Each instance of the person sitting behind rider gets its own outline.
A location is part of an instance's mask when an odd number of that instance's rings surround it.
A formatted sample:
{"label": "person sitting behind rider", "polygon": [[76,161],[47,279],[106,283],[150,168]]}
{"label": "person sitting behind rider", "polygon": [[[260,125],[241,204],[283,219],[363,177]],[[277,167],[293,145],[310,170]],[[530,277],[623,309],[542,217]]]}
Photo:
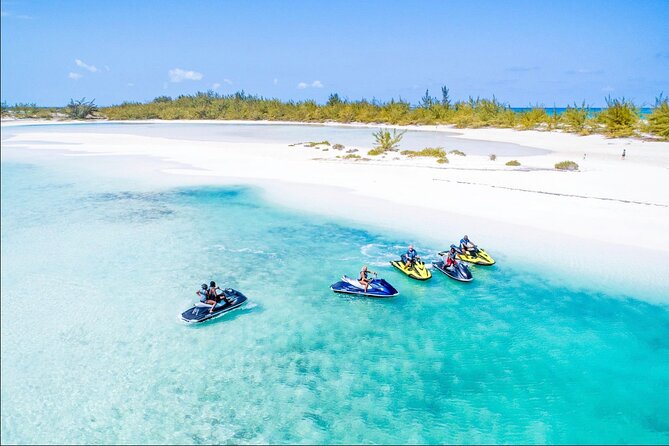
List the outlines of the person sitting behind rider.
{"label": "person sitting behind rider", "polygon": [[[211,313],[214,309],[217,304],[223,300],[227,304],[232,303],[228,299],[224,292],[218,287],[214,281],[211,281],[209,287],[207,294],[207,299],[205,303],[213,306],[211,308],[209,311]],[[221,291],[220,295],[216,291]]]}
{"label": "person sitting behind rider", "polygon": [[463,253],[467,254],[467,253],[475,248],[475,246],[468,237],[469,236],[465,235],[464,236],[460,241],[460,249],[461,249]]}
{"label": "person sitting behind rider", "polygon": [[201,289],[196,291],[196,294],[201,302],[205,302],[207,300],[208,292],[208,287],[206,283],[201,285]]}
{"label": "person sitting behind rider", "polygon": [[364,265],[361,270],[360,273],[358,281],[362,284],[363,284],[365,288],[364,291],[367,292],[369,284],[371,283],[371,279],[368,278],[368,274],[374,274],[374,276],[377,276],[377,273],[372,271],[368,271],[368,269],[366,265]]}
{"label": "person sitting behind rider", "polygon": [[457,264],[456,257],[458,253],[455,246],[453,244],[450,249],[447,253],[445,257],[446,257],[444,264],[446,268],[450,268],[455,266]]}
{"label": "person sitting behind rider", "polygon": [[407,252],[401,256],[402,261],[405,265],[406,268],[408,268],[413,265],[413,264],[416,260],[421,258],[419,257],[413,246],[414,245],[409,245]]}

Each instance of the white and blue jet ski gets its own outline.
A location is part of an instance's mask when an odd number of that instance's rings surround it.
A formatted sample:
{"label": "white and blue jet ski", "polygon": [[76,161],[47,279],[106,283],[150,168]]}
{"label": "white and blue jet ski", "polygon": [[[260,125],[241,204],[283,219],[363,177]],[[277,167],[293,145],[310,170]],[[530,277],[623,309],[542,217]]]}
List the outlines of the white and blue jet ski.
{"label": "white and blue jet ski", "polygon": [[378,298],[387,298],[397,296],[399,293],[393,286],[383,279],[372,279],[369,284],[367,291],[365,293],[365,286],[357,280],[347,277],[345,274],[340,281],[335,283],[331,287],[332,291],[339,293],[361,295]]}
{"label": "white and blue jet ski", "polygon": [[240,292],[230,288],[223,290],[223,293],[230,303],[227,303],[223,300],[215,305],[214,309],[210,312],[212,305],[201,302],[196,303],[195,305],[182,313],[181,313],[180,317],[183,322],[189,323],[201,323],[221,316],[231,311],[238,309],[247,303],[248,299]]}

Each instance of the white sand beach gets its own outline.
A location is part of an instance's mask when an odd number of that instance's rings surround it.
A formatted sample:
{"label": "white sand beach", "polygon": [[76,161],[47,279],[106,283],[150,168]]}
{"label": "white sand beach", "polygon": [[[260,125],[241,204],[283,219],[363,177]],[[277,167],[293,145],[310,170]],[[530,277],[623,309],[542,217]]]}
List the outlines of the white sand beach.
{"label": "white sand beach", "polygon": [[[143,156],[163,161],[153,166],[180,183],[197,182],[260,185],[272,201],[309,211],[322,213],[407,233],[417,233],[435,240],[456,241],[465,232],[485,247],[494,243],[496,249],[528,256],[522,245],[533,246],[533,262],[553,262],[565,256],[567,246],[580,261],[567,261],[565,266],[584,265],[595,269],[602,259],[621,255],[620,263],[650,265],[646,274],[661,274],[669,257],[669,143],[627,139],[608,139],[599,135],[583,136],[553,132],[519,131],[504,129],[459,129],[437,126],[411,127],[406,128],[455,132],[463,139],[508,142],[551,151],[541,155],[517,157],[521,167],[508,167],[504,164],[512,158],[499,156],[494,162],[486,156],[461,156],[449,154],[449,164],[438,164],[434,158],[408,158],[395,152],[379,157],[366,156],[367,148],[357,147],[355,154],[372,160],[343,159],[350,147],[338,151],[326,146],[312,148],[285,144],[197,141],[105,133],[103,127],[96,133],[61,132],[32,132],[27,129],[3,142],[3,147],[39,149],[79,155]],[[554,163],[565,160],[576,161],[581,169],[576,172],[556,171]],[[104,162],[108,173],[123,175],[128,171],[119,164]],[[26,123],[13,121],[2,123],[3,127]],[[599,275],[605,280],[612,273]],[[603,254],[602,245],[610,248]],[[626,160],[620,158],[624,149]]]}

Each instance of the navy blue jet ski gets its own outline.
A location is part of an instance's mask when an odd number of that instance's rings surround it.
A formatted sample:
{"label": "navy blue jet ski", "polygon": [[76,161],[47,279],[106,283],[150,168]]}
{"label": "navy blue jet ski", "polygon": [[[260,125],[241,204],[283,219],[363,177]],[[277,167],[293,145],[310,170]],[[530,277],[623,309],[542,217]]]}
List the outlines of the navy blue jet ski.
{"label": "navy blue jet ski", "polygon": [[228,304],[223,300],[217,304],[212,312],[210,312],[212,305],[199,302],[189,309],[180,314],[181,320],[187,323],[199,323],[219,317],[229,312],[237,309],[247,303],[248,298],[238,291],[229,288],[222,291],[230,302]]}
{"label": "navy blue jet ski", "polygon": [[331,287],[332,291],[339,293],[362,295],[378,298],[385,298],[397,296],[399,293],[393,286],[383,279],[372,279],[369,284],[368,288],[366,293],[364,285],[357,280],[347,277],[345,274],[340,281],[335,283]]}
{"label": "navy blue jet ski", "polygon": [[451,278],[458,281],[465,282],[469,282],[473,280],[472,274],[467,266],[461,261],[449,267],[446,267],[444,261],[439,261],[432,264],[434,267]]}

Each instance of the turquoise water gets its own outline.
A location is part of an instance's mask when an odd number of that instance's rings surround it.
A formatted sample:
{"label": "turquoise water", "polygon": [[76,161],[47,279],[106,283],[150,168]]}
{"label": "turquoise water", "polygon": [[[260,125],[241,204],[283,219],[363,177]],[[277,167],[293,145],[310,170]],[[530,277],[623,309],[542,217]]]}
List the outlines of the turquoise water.
{"label": "turquoise water", "polygon": [[[387,234],[311,215],[289,211],[262,201],[258,190],[235,187],[159,187],[149,182],[114,179],[86,172],[74,160],[65,165],[8,161],[2,163],[1,237],[2,347],[1,425],[3,443],[615,443],[669,443],[669,309],[624,296],[544,280],[551,271],[535,271],[489,247],[500,263],[492,268],[474,267],[475,282],[461,285],[440,275],[425,283],[413,282],[392,269],[386,262],[406,245],[403,234]],[[252,300],[248,308],[199,327],[185,327],[176,316],[192,302],[199,284],[211,279],[243,291]],[[402,293],[392,301],[336,296],[328,287],[342,274],[355,274],[362,263],[368,264]],[[427,253],[443,248],[416,240],[420,252]]]}

